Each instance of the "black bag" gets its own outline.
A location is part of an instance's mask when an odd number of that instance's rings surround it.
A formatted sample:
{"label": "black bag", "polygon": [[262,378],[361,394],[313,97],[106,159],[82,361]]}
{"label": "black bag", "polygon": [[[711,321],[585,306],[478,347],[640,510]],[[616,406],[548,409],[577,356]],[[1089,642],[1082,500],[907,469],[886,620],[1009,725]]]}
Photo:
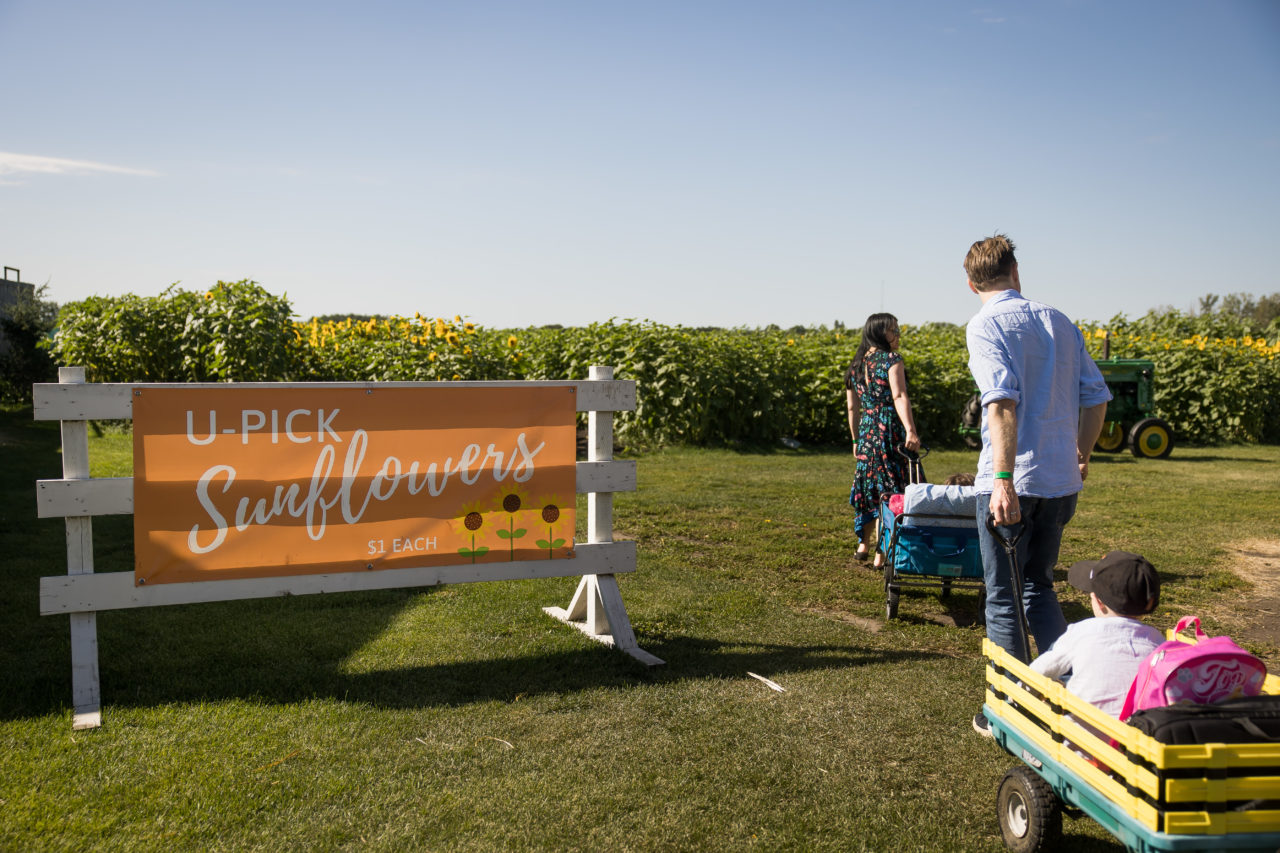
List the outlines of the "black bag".
{"label": "black bag", "polygon": [[1240,697],[1206,705],[1180,704],[1135,711],[1127,722],[1161,743],[1175,745],[1216,743],[1231,744],[1280,742],[1280,695],[1261,695],[1249,697]]}

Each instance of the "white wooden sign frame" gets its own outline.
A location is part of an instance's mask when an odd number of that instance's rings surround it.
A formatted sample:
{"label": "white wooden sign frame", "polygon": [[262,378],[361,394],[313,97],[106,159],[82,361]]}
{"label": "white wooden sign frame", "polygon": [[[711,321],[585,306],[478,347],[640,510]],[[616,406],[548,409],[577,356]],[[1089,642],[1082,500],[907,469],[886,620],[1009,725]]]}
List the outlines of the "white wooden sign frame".
{"label": "white wooden sign frame", "polygon": [[[63,479],[37,481],[37,513],[40,518],[65,517],[67,541],[67,575],[40,578],[40,615],[70,615],[74,730],[101,726],[96,613],[105,610],[295,595],[426,586],[476,581],[583,576],[567,608],[547,607],[543,611],[651,666],[664,663],[638,646],[615,576],[636,569],[636,542],[613,540],[612,493],[636,489],[636,462],[613,459],[613,412],[636,408],[635,381],[613,380],[613,367],[592,366],[587,380],[516,382],[265,383],[87,384],[83,367],[59,368],[59,383],[34,385],[34,419],[62,421]],[[133,478],[90,478],[87,421],[132,418],[132,388],[249,388],[526,387],[530,385],[576,388],[577,411],[588,413],[588,459],[576,463],[577,493],[587,494],[587,542],[574,544],[574,559],[473,564],[137,586],[132,571],[94,574],[92,516],[133,514]]]}

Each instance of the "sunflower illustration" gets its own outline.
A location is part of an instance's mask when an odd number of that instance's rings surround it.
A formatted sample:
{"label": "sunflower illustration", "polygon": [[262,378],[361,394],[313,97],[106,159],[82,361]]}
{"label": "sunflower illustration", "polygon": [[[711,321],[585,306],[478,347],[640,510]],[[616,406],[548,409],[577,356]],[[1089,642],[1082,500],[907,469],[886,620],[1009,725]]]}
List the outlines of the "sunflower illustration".
{"label": "sunflower illustration", "polygon": [[517,517],[522,511],[528,509],[529,497],[519,486],[513,484],[503,486],[497,494],[494,513],[505,512],[507,515],[507,529],[498,529],[497,534],[500,538],[508,540],[510,560],[514,560],[514,548],[515,540],[523,537],[528,533],[526,528],[516,526]]}
{"label": "sunflower illustration", "polygon": [[459,515],[452,520],[455,531],[465,537],[469,537],[471,546],[458,549],[458,553],[464,557],[470,557],[472,563],[476,563],[476,558],[485,554],[490,550],[488,546],[476,545],[476,535],[484,528],[486,521],[486,513],[482,501],[463,505]]}
{"label": "sunflower illustration", "polygon": [[552,559],[556,548],[563,547],[566,542],[565,538],[555,536],[556,525],[563,519],[562,511],[563,501],[556,495],[550,495],[537,500],[534,505],[541,507],[539,514],[542,522],[547,525],[547,535],[545,539],[538,539],[535,544],[541,549],[545,549],[548,553],[548,559]]}

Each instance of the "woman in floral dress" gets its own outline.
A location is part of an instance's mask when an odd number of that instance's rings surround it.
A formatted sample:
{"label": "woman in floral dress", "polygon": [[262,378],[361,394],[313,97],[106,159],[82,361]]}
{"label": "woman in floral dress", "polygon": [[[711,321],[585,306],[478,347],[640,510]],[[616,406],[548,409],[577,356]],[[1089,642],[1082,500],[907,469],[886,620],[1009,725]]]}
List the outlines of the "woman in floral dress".
{"label": "woman in floral dress", "polygon": [[[870,315],[864,327],[861,342],[845,377],[849,429],[855,442],[856,468],[849,501],[856,511],[855,532],[860,542],[855,557],[864,562],[876,548],[876,520],[882,498],[904,491],[908,476],[906,462],[900,451],[902,447],[915,452],[920,446],[908,397],[905,370],[901,356],[896,352],[900,341],[898,321],[890,313]],[[883,556],[877,552],[875,566],[881,567]]]}

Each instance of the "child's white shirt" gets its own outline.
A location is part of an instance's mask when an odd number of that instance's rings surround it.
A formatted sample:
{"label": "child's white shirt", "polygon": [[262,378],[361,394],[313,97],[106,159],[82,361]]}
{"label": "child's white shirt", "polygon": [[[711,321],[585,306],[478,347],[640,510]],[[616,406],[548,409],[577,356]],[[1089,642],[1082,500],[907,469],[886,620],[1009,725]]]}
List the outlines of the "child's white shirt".
{"label": "child's white shirt", "polygon": [[1031,663],[1032,670],[1056,679],[1071,673],[1066,685],[1069,691],[1112,716],[1119,716],[1124,699],[1141,663],[1165,638],[1160,631],[1135,619],[1119,616],[1091,617],[1070,625],[1051,648]]}

